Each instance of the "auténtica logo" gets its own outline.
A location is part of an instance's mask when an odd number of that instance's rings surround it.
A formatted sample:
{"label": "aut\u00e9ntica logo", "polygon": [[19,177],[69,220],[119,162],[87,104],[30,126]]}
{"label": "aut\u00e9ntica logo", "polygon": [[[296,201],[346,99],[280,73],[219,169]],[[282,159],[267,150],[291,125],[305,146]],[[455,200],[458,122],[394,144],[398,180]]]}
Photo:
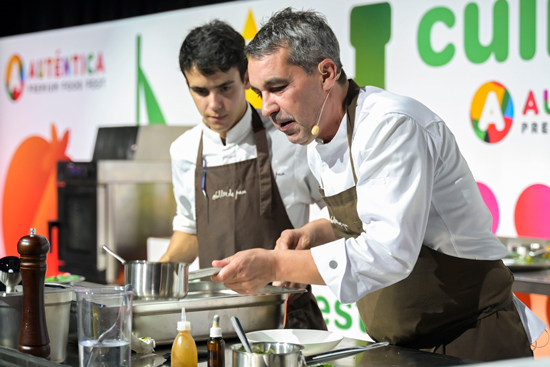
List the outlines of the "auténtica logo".
{"label": "aut\u00e9ntica logo", "polygon": [[25,76],[23,64],[20,57],[17,55],[13,55],[10,59],[7,65],[5,78],[6,82],[6,90],[11,100],[16,101],[21,95],[23,91],[25,82]]}
{"label": "aut\u00e9ntica logo", "polygon": [[486,143],[495,143],[500,141],[508,134],[513,122],[514,111],[512,99],[507,89],[501,84],[497,82],[493,81],[484,84],[478,89],[473,98],[470,111],[472,126],[477,136]]}

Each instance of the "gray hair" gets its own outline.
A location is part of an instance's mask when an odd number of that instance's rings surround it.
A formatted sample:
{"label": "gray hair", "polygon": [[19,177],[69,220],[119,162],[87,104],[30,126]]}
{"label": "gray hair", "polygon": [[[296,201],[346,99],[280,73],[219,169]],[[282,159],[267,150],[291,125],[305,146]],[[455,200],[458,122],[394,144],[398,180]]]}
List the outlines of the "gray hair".
{"label": "gray hair", "polygon": [[328,24],[325,16],[312,10],[302,11],[294,11],[291,6],[273,14],[269,20],[264,24],[246,48],[247,55],[258,59],[276,52],[281,48],[287,48],[289,56],[287,62],[302,68],[308,75],[312,75],[321,61],[328,58],[336,64],[338,72],[342,71],[343,77],[339,81],[345,81],[345,74],[342,70],[342,64],[340,58],[340,50],[338,41],[334,33]]}

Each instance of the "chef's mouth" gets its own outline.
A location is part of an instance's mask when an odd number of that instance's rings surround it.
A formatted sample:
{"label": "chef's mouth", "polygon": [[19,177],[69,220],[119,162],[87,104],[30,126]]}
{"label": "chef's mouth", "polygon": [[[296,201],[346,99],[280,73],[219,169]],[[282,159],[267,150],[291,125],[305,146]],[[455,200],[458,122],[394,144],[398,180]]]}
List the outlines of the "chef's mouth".
{"label": "chef's mouth", "polygon": [[285,130],[290,127],[291,124],[295,122],[296,121],[291,120],[291,121],[280,122],[279,124],[280,128],[280,130],[284,131]]}

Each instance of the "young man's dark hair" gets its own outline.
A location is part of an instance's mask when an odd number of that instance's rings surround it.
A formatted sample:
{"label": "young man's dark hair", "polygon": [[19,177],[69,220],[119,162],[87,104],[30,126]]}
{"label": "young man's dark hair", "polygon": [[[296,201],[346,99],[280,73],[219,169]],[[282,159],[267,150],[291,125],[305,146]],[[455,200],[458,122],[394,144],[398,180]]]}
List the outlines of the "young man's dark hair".
{"label": "young man's dark hair", "polygon": [[179,55],[179,62],[182,73],[189,72],[195,66],[200,73],[206,76],[212,75],[219,71],[226,72],[231,68],[235,66],[238,68],[241,78],[244,82],[244,76],[247,69],[248,61],[244,51],[245,41],[243,37],[228,24],[219,20],[214,20],[206,24],[192,29],[182,44]]}

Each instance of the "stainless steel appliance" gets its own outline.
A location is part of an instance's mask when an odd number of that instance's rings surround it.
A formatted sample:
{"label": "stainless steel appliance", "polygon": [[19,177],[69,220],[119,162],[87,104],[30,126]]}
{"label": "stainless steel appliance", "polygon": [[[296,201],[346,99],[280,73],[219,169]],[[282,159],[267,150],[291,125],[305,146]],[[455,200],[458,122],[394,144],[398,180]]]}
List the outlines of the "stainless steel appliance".
{"label": "stainless steel appliance", "polygon": [[106,127],[98,129],[92,162],[58,162],[57,172],[58,190],[58,221],[50,223],[50,227],[58,226],[60,270],[84,276],[88,280],[101,283],[122,283],[123,268],[117,261],[102,250],[104,244],[129,261],[146,259],[146,241],[148,237],[169,237],[172,233],[172,222],[176,209],[171,178],[171,169],[169,151],[170,144],[190,127],[180,126],[151,125],[144,126]]}
{"label": "stainless steel appliance", "polygon": [[[58,287],[51,285],[47,285],[44,292],[45,314],[50,343],[50,360],[60,363],[65,360],[67,343],[68,339],[71,303],[75,298],[74,290],[70,287]],[[21,286],[16,286],[16,292],[10,293],[0,292],[0,323],[2,326],[0,329],[0,345],[14,349],[18,348],[23,310],[23,294]]]}
{"label": "stainless steel appliance", "polygon": [[[237,336],[231,324],[230,317],[235,316],[239,318],[245,330],[252,331],[282,328],[284,319],[284,305],[288,294],[306,292],[304,290],[275,287],[269,285],[252,294],[239,294],[227,288],[222,284],[209,281],[189,282],[189,292],[185,298],[177,300],[139,300],[134,299],[132,315],[133,322],[132,331],[137,337],[150,337],[155,339],[157,345],[168,345],[173,342],[177,334],[176,325],[181,319],[181,308],[185,306],[187,321],[191,321],[193,338],[197,341],[207,340],[214,315],[220,315],[220,326],[225,340]],[[76,306],[71,311],[71,331],[68,339],[76,340]],[[100,286],[85,282],[75,284],[75,287],[87,287]]]}

